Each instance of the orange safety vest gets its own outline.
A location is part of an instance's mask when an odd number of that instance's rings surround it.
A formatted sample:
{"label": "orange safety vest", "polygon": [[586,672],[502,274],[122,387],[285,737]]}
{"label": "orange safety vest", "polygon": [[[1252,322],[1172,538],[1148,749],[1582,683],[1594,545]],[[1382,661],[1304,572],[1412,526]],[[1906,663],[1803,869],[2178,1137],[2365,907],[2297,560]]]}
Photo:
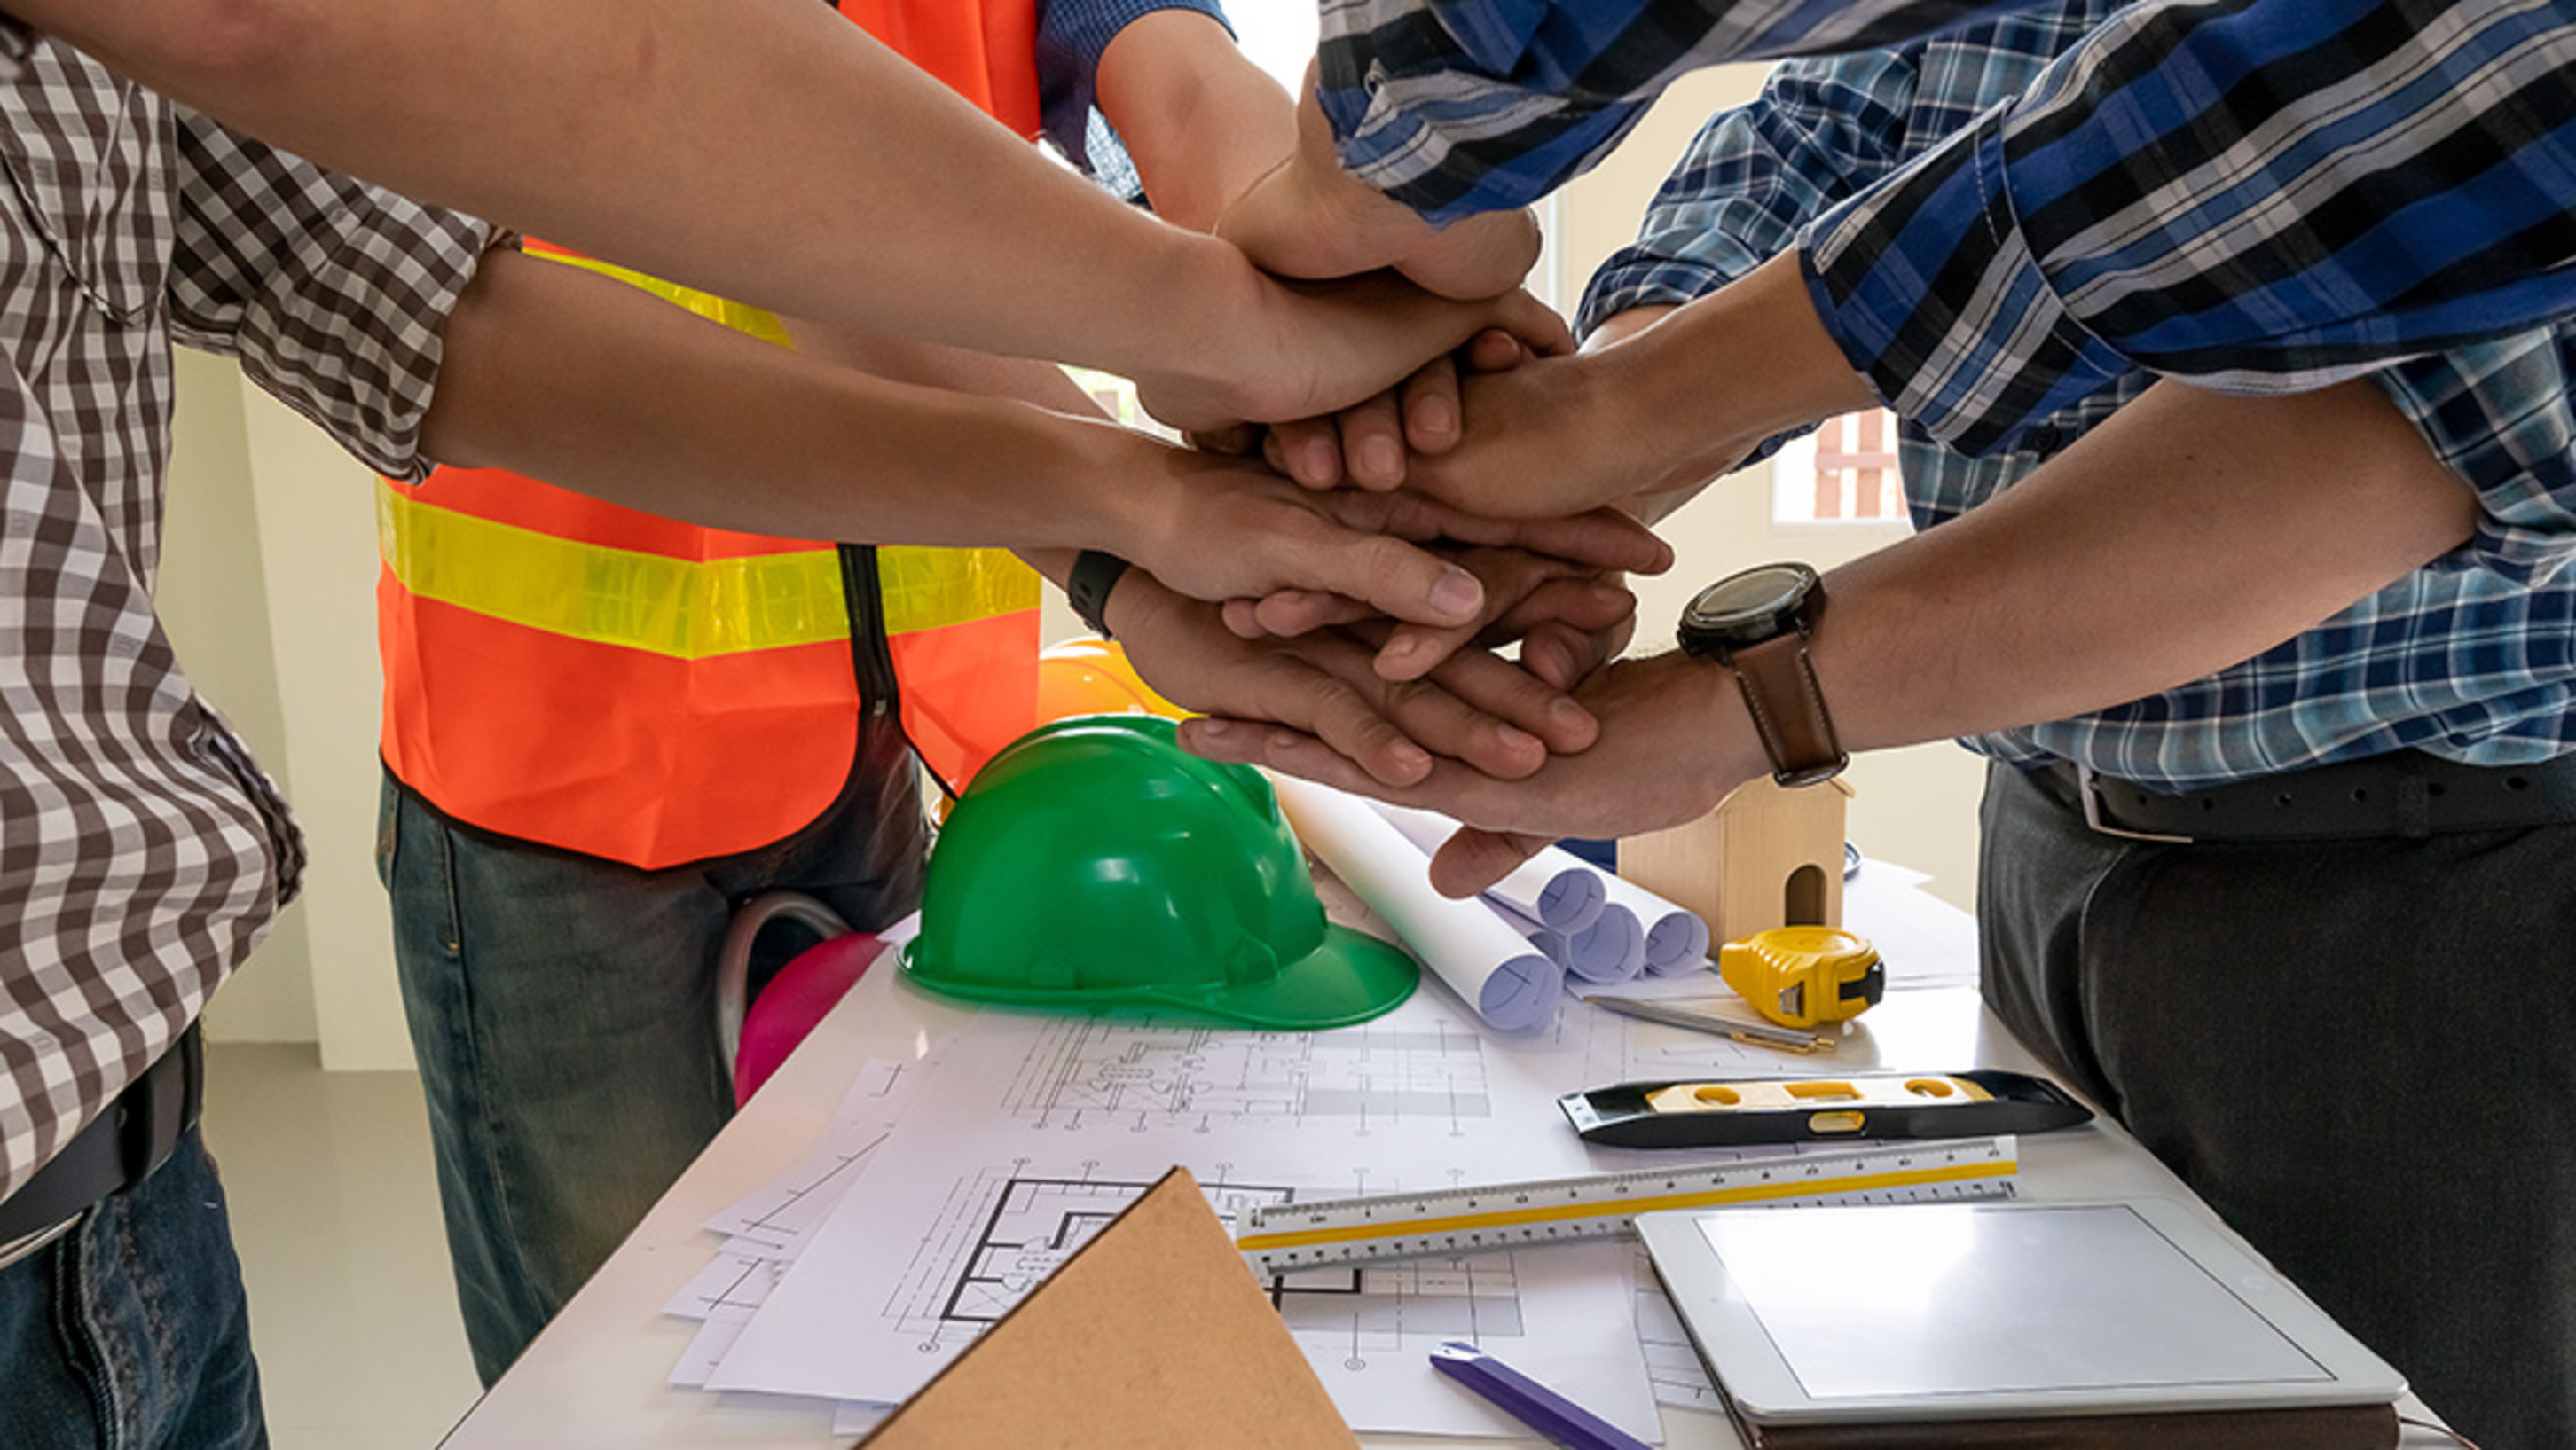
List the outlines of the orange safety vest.
{"label": "orange safety vest", "polygon": [[[829,808],[852,770],[862,709],[894,704],[915,750],[954,789],[992,752],[1036,724],[1039,579],[1004,551],[852,546],[702,528],[623,508],[497,469],[439,468],[419,486],[380,485],[378,621],[385,680],[381,751],[393,774],[444,812],[475,827],[653,869],[781,841]],[[1035,0],[842,0],[842,12],[1022,135],[1038,132]],[[770,314],[535,243],[529,250],[610,274],[754,335],[787,341]]]}

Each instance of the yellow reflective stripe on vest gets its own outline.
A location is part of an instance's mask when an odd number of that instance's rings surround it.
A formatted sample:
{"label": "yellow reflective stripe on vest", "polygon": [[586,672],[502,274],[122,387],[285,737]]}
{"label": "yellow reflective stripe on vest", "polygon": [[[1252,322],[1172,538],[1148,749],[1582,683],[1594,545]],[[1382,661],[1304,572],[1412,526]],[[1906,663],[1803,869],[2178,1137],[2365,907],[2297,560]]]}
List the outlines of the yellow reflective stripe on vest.
{"label": "yellow reflective stripe on vest", "polygon": [[876,550],[885,633],[892,636],[1038,609],[1042,593],[1042,580],[1007,550],[995,548],[958,549],[911,546],[881,546]]}
{"label": "yellow reflective stripe on vest", "polygon": [[398,583],[413,595],[552,634],[690,660],[849,638],[851,627],[836,550],[825,548],[697,562],[584,544],[422,503],[400,484],[380,486],[378,516],[381,552]]}
{"label": "yellow reflective stripe on vest", "polygon": [[761,308],[681,286],[606,261],[548,251],[530,251],[528,255],[590,270],[636,287],[700,315],[766,341],[782,345],[793,345],[789,336],[774,314]]}

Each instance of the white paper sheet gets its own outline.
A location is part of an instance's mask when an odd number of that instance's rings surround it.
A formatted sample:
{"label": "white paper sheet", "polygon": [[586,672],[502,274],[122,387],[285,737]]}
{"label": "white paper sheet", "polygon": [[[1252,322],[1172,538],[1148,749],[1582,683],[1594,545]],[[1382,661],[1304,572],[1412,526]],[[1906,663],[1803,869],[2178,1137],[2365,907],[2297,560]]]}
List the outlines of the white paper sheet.
{"label": "white paper sheet", "polygon": [[[1224,1212],[1236,1204],[1586,1172],[1596,1154],[1565,1126],[1554,1097],[1611,1068],[1625,1041],[1617,1020],[1577,1007],[1559,1027],[1539,1036],[1489,1032],[1442,993],[1422,993],[1387,1016],[1359,1027],[1314,1033],[1264,1032],[1129,1019],[983,1013],[948,1040],[897,1130],[726,1359],[717,1386],[862,1399],[899,1398],[1107,1216],[1176,1162],[1189,1166]],[[1348,1419],[1366,1429],[1481,1434],[1506,1430],[1428,1370],[1427,1350],[1441,1338],[1495,1336],[1514,1324],[1544,1325],[1543,1343],[1511,1343],[1512,1362],[1603,1405],[1630,1405],[1620,1422],[1652,1435],[1651,1399],[1627,1304],[1598,1298],[1604,1288],[1628,1289],[1623,1267],[1554,1247],[1443,1268],[1436,1260],[1299,1283],[1284,1309]]]}
{"label": "white paper sheet", "polygon": [[1425,967],[1486,1021],[1509,1031],[1541,1025],[1556,1013],[1562,993],[1564,969],[1501,922],[1479,902],[1445,898],[1429,884],[1428,858],[1385,818],[1359,798],[1308,781],[1274,775],[1281,807],[1299,839],[1391,927]]}
{"label": "white paper sheet", "polygon": [[1607,901],[1633,912],[1645,928],[1644,971],[1649,976],[1681,975],[1706,965],[1712,943],[1710,928],[1702,917],[1615,873],[1602,877]]}
{"label": "white paper sheet", "polygon": [[1646,933],[1637,916],[1626,907],[1613,903],[1603,907],[1591,926],[1568,937],[1566,967],[1570,975],[1589,985],[1615,984],[1631,980],[1643,971],[1646,961]]}
{"label": "white paper sheet", "polygon": [[[1546,846],[1484,894],[1552,930],[1569,935],[1589,927],[1608,898],[1603,888],[1603,871],[1560,847]],[[1458,821],[1435,812],[1373,801],[1372,806],[1427,857],[1460,828]]]}

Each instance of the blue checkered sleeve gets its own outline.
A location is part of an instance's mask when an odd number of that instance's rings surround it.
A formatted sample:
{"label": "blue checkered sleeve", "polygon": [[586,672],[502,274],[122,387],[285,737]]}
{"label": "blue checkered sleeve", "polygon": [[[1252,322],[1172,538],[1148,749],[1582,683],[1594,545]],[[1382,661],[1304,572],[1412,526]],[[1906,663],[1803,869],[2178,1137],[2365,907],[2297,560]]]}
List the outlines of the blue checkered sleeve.
{"label": "blue checkered sleeve", "polygon": [[2532,0],[2152,0],[2121,11],[2058,62],[2023,96],[1813,226],[1801,245],[1812,297],[1845,352],[1899,412],[1972,454],[2010,446],[2014,433],[2140,367],[2232,391],[2288,391],[2327,384],[2395,358],[2499,338],[2576,311],[2576,12]]}
{"label": "blue checkered sleeve", "polygon": [[1526,204],[1578,174],[1619,142],[1655,97],[1681,73],[1724,60],[1867,50],[2032,0],[1560,0],[1323,0],[1318,53],[1318,103],[1334,125],[1343,162],[1350,172],[1437,222]]}
{"label": "blue checkered sleeve", "polygon": [[1579,329],[1587,334],[1615,315],[1642,306],[1685,304],[1742,277],[1795,243],[1802,224],[1884,175],[1903,159],[1908,117],[1916,94],[1915,52],[1876,52],[1842,61],[1790,61],[1776,68],[1754,103],[1720,112],[1702,127],[1650,203],[1636,241],[1612,254],[1593,274],[1578,313]]}

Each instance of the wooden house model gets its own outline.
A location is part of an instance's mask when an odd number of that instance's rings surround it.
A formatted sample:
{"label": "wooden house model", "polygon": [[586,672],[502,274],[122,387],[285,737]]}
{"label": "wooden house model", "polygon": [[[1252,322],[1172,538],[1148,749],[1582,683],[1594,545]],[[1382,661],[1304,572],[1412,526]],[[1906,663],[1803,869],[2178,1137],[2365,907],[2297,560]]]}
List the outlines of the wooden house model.
{"label": "wooden house model", "polygon": [[1735,940],[1769,928],[1787,925],[1842,925],[1844,847],[1850,786],[1840,779],[1797,789],[1783,788],[1765,776],[1737,788],[1710,815],[1678,827],[1620,839],[1616,852],[1619,875],[1703,917],[1715,942]]}

